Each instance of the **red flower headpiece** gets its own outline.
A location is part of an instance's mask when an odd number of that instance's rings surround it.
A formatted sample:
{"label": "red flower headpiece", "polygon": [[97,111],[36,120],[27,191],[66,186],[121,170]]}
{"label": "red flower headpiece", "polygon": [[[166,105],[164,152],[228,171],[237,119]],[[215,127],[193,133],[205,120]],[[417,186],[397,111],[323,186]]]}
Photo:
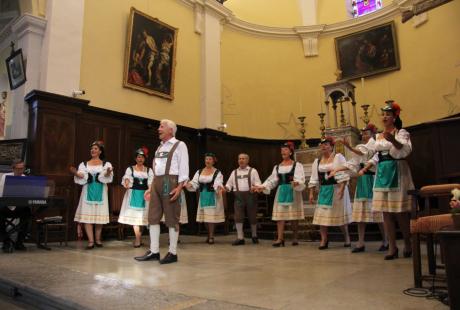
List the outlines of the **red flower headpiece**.
{"label": "red flower headpiece", "polygon": [[143,155],[146,159],[148,156],[149,151],[148,148],[146,146],[142,146],[142,147],[137,150],[136,149],[136,154],[139,155]]}
{"label": "red flower headpiece", "polygon": [[281,147],[283,148],[284,147],[290,148],[289,149],[293,152],[295,148],[295,146],[294,142],[290,141],[285,142]]}
{"label": "red flower headpiece", "polygon": [[362,129],[361,130],[361,131],[365,131],[369,130],[370,131],[374,134],[378,133],[377,132],[377,128],[374,124],[370,123],[368,123],[367,126]]}
{"label": "red flower headpiece", "polygon": [[389,111],[393,112],[395,117],[399,117],[401,109],[399,105],[392,100],[388,100],[387,102],[386,100],[386,106],[381,109],[383,111]]}
{"label": "red flower headpiece", "polygon": [[93,142],[90,146],[91,147],[95,145],[96,145],[101,148],[104,148],[104,144],[103,140],[97,140]]}
{"label": "red flower headpiece", "polygon": [[320,144],[325,143],[330,143],[333,147],[335,144],[335,139],[331,136],[326,136],[326,137],[321,139]]}

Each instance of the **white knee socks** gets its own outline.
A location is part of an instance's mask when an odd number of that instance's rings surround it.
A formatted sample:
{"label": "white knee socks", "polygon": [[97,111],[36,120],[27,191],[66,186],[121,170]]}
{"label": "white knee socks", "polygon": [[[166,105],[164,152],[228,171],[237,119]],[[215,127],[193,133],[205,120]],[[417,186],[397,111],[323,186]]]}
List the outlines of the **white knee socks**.
{"label": "white knee socks", "polygon": [[176,230],[175,227],[169,227],[169,252],[175,255],[177,254],[177,246],[179,234],[179,231]]}
{"label": "white knee socks", "polygon": [[237,237],[239,240],[244,239],[243,227],[243,223],[236,223],[237,235]]}
{"label": "white knee socks", "polygon": [[150,251],[153,253],[159,253],[159,245],[160,229],[160,225],[150,225],[149,229],[150,235]]}

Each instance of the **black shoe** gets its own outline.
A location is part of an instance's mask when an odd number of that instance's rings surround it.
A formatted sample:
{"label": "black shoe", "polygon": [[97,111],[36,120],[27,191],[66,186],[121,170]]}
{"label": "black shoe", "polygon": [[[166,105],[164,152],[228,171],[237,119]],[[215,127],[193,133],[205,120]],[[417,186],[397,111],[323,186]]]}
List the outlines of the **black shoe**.
{"label": "black shoe", "polygon": [[174,263],[178,261],[178,259],[177,255],[171,254],[173,253],[168,252],[166,256],[158,262],[161,264],[167,264]]}
{"label": "black shoe", "polygon": [[4,253],[11,253],[15,250],[14,249],[13,243],[9,240],[5,240],[3,243],[2,249]]}
{"label": "black shoe", "polygon": [[137,245],[135,244],[133,244],[134,249],[135,248],[139,248],[144,245],[142,242],[141,243]]}
{"label": "black shoe", "polygon": [[101,243],[95,243],[95,246],[99,248],[102,248],[103,246],[103,244]]}
{"label": "black shoe", "polygon": [[379,252],[383,252],[388,251],[389,247],[389,245],[384,245],[382,244],[378,250]]}
{"label": "black shoe", "polygon": [[255,244],[259,244],[259,240],[257,236],[255,237],[250,238],[252,239],[252,243]]}
{"label": "black shoe", "polygon": [[234,246],[243,245],[245,244],[245,240],[243,239],[237,239],[231,244]]}
{"label": "black shoe", "polygon": [[298,241],[293,241],[292,244],[292,246],[298,246],[299,245]]}
{"label": "black shoe", "polygon": [[328,245],[329,241],[326,241],[325,245],[321,246],[318,247],[319,250],[323,250],[328,249]]}
{"label": "black shoe", "polygon": [[210,244],[210,245],[214,244],[214,238],[212,237],[213,238],[208,238],[206,239],[206,243]]}
{"label": "black shoe", "polygon": [[351,247],[351,243],[344,243],[344,247],[346,248]]}
{"label": "black shoe", "polygon": [[156,260],[160,260],[160,254],[158,253],[153,253],[149,250],[142,256],[134,257],[135,260],[140,261]]}
{"label": "black shoe", "polygon": [[14,247],[16,251],[17,250],[22,251],[28,250],[27,249],[24,245],[23,243],[16,243]]}
{"label": "black shoe", "polygon": [[364,252],[365,250],[365,246],[361,246],[363,247],[356,247],[350,252],[355,253]]}
{"label": "black shoe", "polygon": [[397,258],[398,258],[399,254],[398,256],[398,248],[396,248],[396,250],[393,254],[389,254],[384,257],[384,260],[393,260]]}
{"label": "black shoe", "polygon": [[90,250],[94,249],[95,246],[93,242],[91,245],[89,243],[86,247],[86,250]]}
{"label": "black shoe", "polygon": [[284,247],[285,245],[284,240],[281,240],[272,244],[273,247]]}
{"label": "black shoe", "polygon": [[403,256],[404,258],[408,258],[412,257],[412,252],[411,250],[407,251],[404,250],[403,252]]}

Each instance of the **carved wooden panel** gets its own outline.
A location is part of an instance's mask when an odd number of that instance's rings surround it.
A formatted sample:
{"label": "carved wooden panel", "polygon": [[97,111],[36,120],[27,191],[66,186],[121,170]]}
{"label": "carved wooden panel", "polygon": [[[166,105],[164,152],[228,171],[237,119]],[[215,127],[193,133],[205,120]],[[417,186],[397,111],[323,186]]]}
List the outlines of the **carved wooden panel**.
{"label": "carved wooden panel", "polygon": [[68,174],[68,170],[69,164],[73,164],[75,151],[75,120],[71,117],[53,114],[44,114],[42,117],[42,136],[40,148],[40,172],[46,174]]}

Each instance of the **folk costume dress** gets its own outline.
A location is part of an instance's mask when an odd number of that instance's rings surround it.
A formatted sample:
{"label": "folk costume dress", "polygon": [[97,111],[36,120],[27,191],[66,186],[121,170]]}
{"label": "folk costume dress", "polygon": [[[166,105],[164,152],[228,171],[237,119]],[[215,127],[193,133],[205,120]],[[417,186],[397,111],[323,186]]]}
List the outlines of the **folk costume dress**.
{"label": "folk costume dress", "polygon": [[349,193],[347,184],[345,186],[342,198],[338,198],[339,183],[348,182],[350,178],[348,174],[342,171],[336,173],[335,177],[329,177],[329,172],[342,167],[346,162],[345,158],[342,154],[338,153],[334,155],[334,160],[330,163],[322,164],[319,159],[315,159],[312,166],[312,172],[308,186],[310,188],[319,186],[319,192],[317,204],[314,214],[313,224],[325,226],[342,226],[350,223],[352,211]]}
{"label": "folk costume dress", "polygon": [[[272,220],[278,221],[301,220],[305,218],[303,206],[302,191],[305,187],[305,176],[302,164],[293,161],[293,164],[288,166],[280,165],[276,165],[273,170],[272,173],[262,185],[267,190],[263,192],[267,194],[273,189],[277,188],[274,201],[272,216]],[[293,181],[300,183],[294,188],[291,183]]]}
{"label": "folk costume dress", "polygon": [[[357,181],[354,200],[352,206],[352,222],[373,223],[383,223],[383,213],[372,210],[373,190],[375,171],[375,167],[373,164],[364,175],[358,176]],[[360,151],[363,155],[359,156],[354,153],[352,158],[343,165],[353,172],[357,173],[369,163],[373,163],[372,157],[373,159],[374,152],[369,149],[369,145],[375,144],[375,140],[372,138],[365,144],[360,144],[356,146],[356,149]]]}
{"label": "folk costume dress", "polygon": [[88,165],[87,162],[81,162],[78,168],[78,173],[84,174],[83,178],[74,177],[74,181],[75,183],[83,186],[74,220],[81,223],[98,224],[105,224],[109,223],[108,183],[111,183],[113,179],[113,171],[107,178],[105,175],[108,168],[112,168],[112,165],[108,162],[104,162],[100,165]]}
{"label": "folk costume dress", "polygon": [[373,191],[373,211],[377,211],[394,213],[405,212],[410,212],[411,208],[412,200],[411,196],[407,194],[407,191],[414,188],[410,169],[405,158],[411,153],[412,149],[410,138],[410,134],[404,129],[396,130],[395,136],[396,140],[402,144],[402,148],[398,150],[392,143],[386,140],[382,134],[378,134],[374,143],[370,144],[369,148],[378,153],[373,158],[373,163],[377,166]]}
{"label": "folk costume dress", "polygon": [[218,188],[223,185],[223,174],[218,170],[214,168],[213,174],[205,176],[201,174],[202,170],[196,172],[191,182],[193,191],[199,191],[199,199],[196,220],[197,222],[214,223],[220,223],[225,222],[225,215],[222,195],[218,195],[217,192]]}
{"label": "folk costume dress", "polygon": [[130,166],[126,170],[125,174],[122,179],[122,185],[124,185],[127,179],[129,182],[129,188],[125,193],[122,204],[118,221],[124,224],[141,226],[144,225],[148,225],[148,210],[149,202],[144,200],[144,193],[150,186],[153,180],[153,170],[144,166],[143,171],[137,171],[134,166]]}

